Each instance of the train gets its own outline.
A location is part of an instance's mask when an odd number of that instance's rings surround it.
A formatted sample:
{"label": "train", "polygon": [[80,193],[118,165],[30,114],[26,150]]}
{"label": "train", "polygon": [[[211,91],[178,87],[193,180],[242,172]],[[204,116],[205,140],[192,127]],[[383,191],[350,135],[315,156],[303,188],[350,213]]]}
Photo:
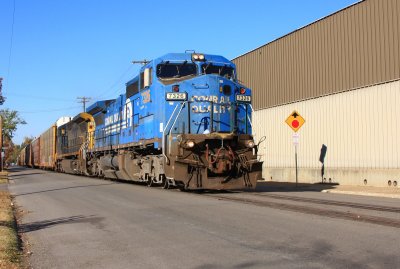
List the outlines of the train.
{"label": "train", "polygon": [[74,117],[61,119],[23,149],[19,157],[19,165],[55,170],[60,172],[113,179],[140,182],[149,186],[176,187],[182,190],[221,190],[254,189],[262,176],[262,162],[257,156],[260,140],[257,144],[252,133],[252,90],[238,82],[235,64],[222,56],[192,52],[170,53],[150,61],[144,61],[137,75],[126,83],[125,92],[114,99],[96,101],[85,110]]}

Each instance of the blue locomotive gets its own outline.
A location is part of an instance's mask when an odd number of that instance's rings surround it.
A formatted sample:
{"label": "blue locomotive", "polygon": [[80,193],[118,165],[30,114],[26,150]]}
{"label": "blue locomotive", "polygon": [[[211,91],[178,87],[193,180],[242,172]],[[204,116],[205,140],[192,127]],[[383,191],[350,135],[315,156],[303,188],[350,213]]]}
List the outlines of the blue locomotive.
{"label": "blue locomotive", "polygon": [[235,64],[221,56],[196,53],[171,53],[144,63],[138,75],[126,83],[126,92],[115,99],[99,101],[88,107],[87,111],[78,115],[69,122],[57,128],[57,140],[56,169],[60,171],[117,179],[145,182],[150,186],[156,184],[165,187],[176,186],[182,189],[234,189],[255,188],[257,180],[261,178],[262,163],[257,158],[257,146],[252,137],[251,112],[251,90],[243,86],[237,81]]}

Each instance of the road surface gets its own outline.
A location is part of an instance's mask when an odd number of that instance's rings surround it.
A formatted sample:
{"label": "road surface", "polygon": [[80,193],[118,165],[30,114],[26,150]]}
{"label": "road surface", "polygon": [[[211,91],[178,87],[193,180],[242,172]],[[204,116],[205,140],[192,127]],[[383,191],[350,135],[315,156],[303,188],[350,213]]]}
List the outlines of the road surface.
{"label": "road surface", "polygon": [[[229,200],[229,196],[248,199],[254,195],[250,193],[195,194],[138,185],[30,169],[18,168],[12,174],[9,190],[15,197],[16,204],[26,212],[22,218],[20,228],[30,245],[29,264],[34,268],[259,268],[400,268],[400,229],[394,225],[383,225],[343,218],[339,216],[326,216],[271,206]],[[391,207],[400,206],[399,200],[380,198],[348,196],[311,192],[296,194],[300,197],[319,198],[324,197],[330,201],[343,201]],[[318,204],[315,208],[353,213],[358,210],[364,215],[400,221],[400,214],[395,212],[383,212],[339,206]],[[297,205],[305,205],[304,201],[285,200],[278,203]],[[259,199],[268,192],[258,192]],[[228,196],[228,200],[224,199],[218,196]]]}

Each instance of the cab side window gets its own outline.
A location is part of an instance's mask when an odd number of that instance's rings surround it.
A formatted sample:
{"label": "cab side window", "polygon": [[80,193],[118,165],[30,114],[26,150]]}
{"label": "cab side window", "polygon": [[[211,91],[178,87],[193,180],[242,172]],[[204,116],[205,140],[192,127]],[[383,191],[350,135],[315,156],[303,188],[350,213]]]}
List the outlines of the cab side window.
{"label": "cab side window", "polygon": [[127,84],[126,91],[126,98],[128,98],[139,92],[139,82],[137,79],[136,81],[128,85]]}
{"label": "cab side window", "polygon": [[152,68],[147,68],[142,72],[140,74],[140,90],[142,90],[150,86],[151,86],[152,82]]}

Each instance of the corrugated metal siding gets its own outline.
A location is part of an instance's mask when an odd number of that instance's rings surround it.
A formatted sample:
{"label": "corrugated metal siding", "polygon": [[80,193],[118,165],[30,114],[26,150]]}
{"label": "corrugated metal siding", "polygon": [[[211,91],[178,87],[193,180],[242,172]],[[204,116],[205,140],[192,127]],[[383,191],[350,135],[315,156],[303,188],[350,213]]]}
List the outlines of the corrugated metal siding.
{"label": "corrugated metal siding", "polygon": [[400,78],[399,34],[400,30],[400,0],[365,0],[270,43],[233,60],[238,68],[238,78],[247,86],[253,89],[255,109],[265,108],[343,91],[364,86],[371,85]]}
{"label": "corrugated metal siding", "polygon": [[33,161],[32,165],[38,167],[40,164],[40,138],[36,138],[36,139],[32,141],[31,145]]}
{"label": "corrugated metal siding", "polygon": [[55,134],[57,130],[55,125],[51,127],[42,134],[41,133],[40,139],[41,143],[40,148],[40,167],[53,168],[55,162],[54,158],[56,150],[55,147]]}
{"label": "corrugated metal siding", "polygon": [[256,140],[266,135],[266,141],[262,144],[259,152],[262,156],[265,169],[294,167],[294,147],[292,141],[293,132],[284,122],[294,109],[307,121],[299,131],[300,141],[298,148],[298,163],[301,168],[320,168],[319,155],[322,144],[326,145],[328,149],[325,161],[325,168],[356,168],[377,169],[400,168],[400,145],[399,141],[400,129],[398,118],[400,114],[400,80],[397,81],[309,100],[258,111],[254,113],[254,120]]}

